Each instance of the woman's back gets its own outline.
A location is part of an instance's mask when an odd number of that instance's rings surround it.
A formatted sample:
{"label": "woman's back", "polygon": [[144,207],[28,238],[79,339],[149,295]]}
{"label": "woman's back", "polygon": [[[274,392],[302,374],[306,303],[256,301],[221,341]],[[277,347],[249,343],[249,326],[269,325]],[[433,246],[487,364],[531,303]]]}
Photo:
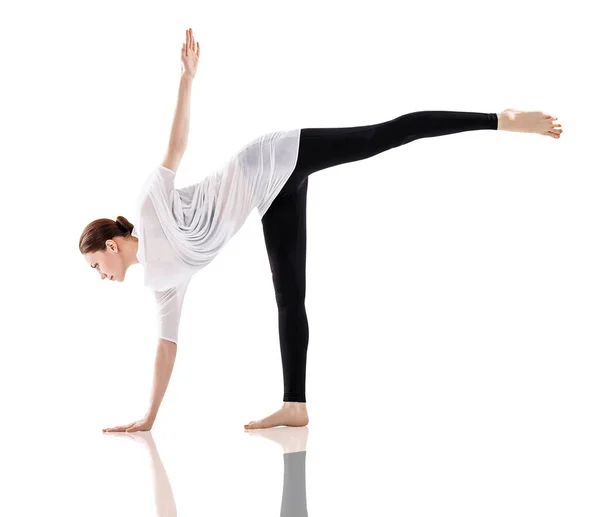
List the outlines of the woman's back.
{"label": "woman's back", "polygon": [[135,222],[136,234],[139,240],[138,260],[145,266],[145,285],[156,290],[162,290],[180,283],[210,263],[242,226],[253,209],[257,208],[260,218],[264,214],[291,174],[297,161],[300,129],[262,135],[238,151],[220,168],[199,182],[179,189],[174,188],[175,173],[161,164],[148,177],[139,196]]}

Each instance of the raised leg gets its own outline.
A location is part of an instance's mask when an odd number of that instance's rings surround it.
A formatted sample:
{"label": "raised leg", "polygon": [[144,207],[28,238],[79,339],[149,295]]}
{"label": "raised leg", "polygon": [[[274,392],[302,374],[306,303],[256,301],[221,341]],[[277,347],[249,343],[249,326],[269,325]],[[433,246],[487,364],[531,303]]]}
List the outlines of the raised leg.
{"label": "raised leg", "polygon": [[559,138],[563,130],[554,117],[544,112],[532,111],[519,111],[509,109],[499,113],[488,113],[445,111],[422,111],[405,114],[388,121],[371,125],[351,127],[323,128],[301,128],[299,154],[297,164],[286,186],[292,191],[314,172],[342,164],[365,159],[394,148],[422,138],[428,138],[476,130],[500,130],[533,133]]}

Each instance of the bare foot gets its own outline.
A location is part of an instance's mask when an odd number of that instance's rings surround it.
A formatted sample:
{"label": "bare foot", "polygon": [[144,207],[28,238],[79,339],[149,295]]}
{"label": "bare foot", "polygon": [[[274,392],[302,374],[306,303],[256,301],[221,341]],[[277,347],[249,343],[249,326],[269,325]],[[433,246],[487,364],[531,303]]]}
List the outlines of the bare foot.
{"label": "bare foot", "polygon": [[277,411],[263,419],[256,421],[251,421],[247,424],[243,425],[245,429],[251,429],[268,428],[278,426],[286,426],[297,427],[306,426],[309,421],[306,405],[306,403],[298,402],[283,402],[282,407]]}
{"label": "bare foot", "polygon": [[559,139],[562,132],[562,127],[560,123],[556,122],[557,118],[547,113],[539,111],[522,111],[511,109],[507,109],[498,114],[498,130],[512,131],[516,132],[535,133]]}

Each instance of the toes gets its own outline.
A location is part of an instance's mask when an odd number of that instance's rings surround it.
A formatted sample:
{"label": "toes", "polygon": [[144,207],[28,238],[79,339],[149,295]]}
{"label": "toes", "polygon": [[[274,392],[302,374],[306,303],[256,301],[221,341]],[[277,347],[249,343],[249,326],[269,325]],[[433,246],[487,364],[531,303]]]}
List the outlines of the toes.
{"label": "toes", "polygon": [[562,132],[563,131],[562,126],[560,123],[553,121],[548,120],[549,124],[548,132],[551,133],[555,134],[559,136]]}
{"label": "toes", "polygon": [[246,423],[245,428],[250,429],[254,429],[261,428],[265,427],[264,423],[264,419],[260,419],[262,420],[254,421],[250,421],[247,425]]}

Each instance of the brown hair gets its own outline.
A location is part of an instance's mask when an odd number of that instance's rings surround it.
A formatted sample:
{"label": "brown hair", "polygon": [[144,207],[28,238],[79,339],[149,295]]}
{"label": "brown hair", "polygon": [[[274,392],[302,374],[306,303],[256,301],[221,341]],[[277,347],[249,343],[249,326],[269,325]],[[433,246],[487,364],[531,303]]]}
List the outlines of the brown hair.
{"label": "brown hair", "polygon": [[81,235],[79,243],[79,250],[83,255],[100,251],[105,249],[106,240],[113,239],[116,237],[128,237],[135,226],[123,216],[118,216],[115,220],[104,218],[98,219],[93,221],[86,226]]}

